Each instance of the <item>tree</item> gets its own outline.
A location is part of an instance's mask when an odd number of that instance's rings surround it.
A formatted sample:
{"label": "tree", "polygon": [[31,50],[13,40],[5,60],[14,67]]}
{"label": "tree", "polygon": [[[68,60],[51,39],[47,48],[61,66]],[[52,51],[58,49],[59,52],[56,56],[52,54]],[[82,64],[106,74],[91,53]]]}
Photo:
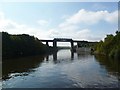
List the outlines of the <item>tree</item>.
{"label": "tree", "polygon": [[33,36],[30,36],[26,34],[16,35],[11,35],[5,32],[2,32],[2,43],[3,53],[2,55],[4,59],[5,57],[8,58],[15,57],[26,56],[35,55],[48,53],[50,51],[50,47],[49,47],[45,45],[38,39]]}
{"label": "tree", "polygon": [[111,34],[106,36],[107,37],[103,40],[105,41],[100,41],[95,47],[95,48],[98,53],[106,55],[116,59],[120,58],[120,31],[116,31],[116,35],[115,36]]}

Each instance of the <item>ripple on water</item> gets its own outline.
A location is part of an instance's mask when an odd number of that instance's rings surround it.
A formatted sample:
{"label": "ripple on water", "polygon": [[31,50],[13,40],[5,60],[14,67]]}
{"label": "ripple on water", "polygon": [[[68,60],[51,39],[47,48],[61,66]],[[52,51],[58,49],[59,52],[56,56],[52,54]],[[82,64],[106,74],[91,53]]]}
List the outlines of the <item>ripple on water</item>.
{"label": "ripple on water", "polygon": [[[57,60],[53,60],[52,56],[50,55],[49,59],[46,63],[45,59],[43,62],[38,60],[38,62],[28,64],[28,68],[26,69],[30,70],[32,69],[33,71],[26,72],[28,71],[23,69],[27,67],[17,67],[18,72],[20,68],[21,71],[20,72],[12,73],[7,72],[6,76],[7,75],[10,75],[10,79],[9,77],[8,79],[3,81],[4,88],[5,87],[9,87],[7,88],[14,87],[23,87],[28,88],[26,87],[34,88],[32,87],[40,88],[49,87],[53,88],[56,87],[75,88],[88,88],[109,87],[118,87],[117,84],[118,86],[117,72],[113,71],[115,70],[109,70],[107,67],[114,63],[108,63],[108,66],[107,66],[107,62],[104,62],[104,60],[98,60],[92,55],[77,55],[75,52],[74,57],[71,61],[70,51],[66,50],[60,50],[58,54]],[[11,64],[7,70],[11,70],[15,69],[17,61],[14,65],[14,63],[11,63]],[[20,60],[22,64],[24,60]],[[35,61],[34,58],[33,60]],[[37,64],[37,68],[36,66]],[[32,63],[32,60],[31,61]],[[100,64],[101,63],[103,64]]]}
{"label": "ripple on water", "polygon": [[2,81],[0,81],[0,90],[2,89]]}

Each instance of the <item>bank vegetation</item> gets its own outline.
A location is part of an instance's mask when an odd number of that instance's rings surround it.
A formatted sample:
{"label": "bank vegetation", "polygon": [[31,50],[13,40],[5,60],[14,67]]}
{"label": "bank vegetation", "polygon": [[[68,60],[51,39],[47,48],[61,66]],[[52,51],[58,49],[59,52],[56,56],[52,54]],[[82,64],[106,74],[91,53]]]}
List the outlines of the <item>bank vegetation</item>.
{"label": "bank vegetation", "polygon": [[38,55],[45,54],[51,52],[52,52],[53,48],[52,50],[52,47],[50,47],[44,44],[37,38],[36,37],[25,34],[15,35],[8,34],[7,32],[1,32],[2,34],[2,57],[4,58],[8,58],[21,57],[25,56]]}
{"label": "bank vegetation", "polygon": [[107,35],[103,41],[102,40],[98,43],[95,45],[95,54],[98,54],[105,55],[111,58],[116,59],[120,59],[120,31],[116,31],[116,34],[115,35],[111,34]]}

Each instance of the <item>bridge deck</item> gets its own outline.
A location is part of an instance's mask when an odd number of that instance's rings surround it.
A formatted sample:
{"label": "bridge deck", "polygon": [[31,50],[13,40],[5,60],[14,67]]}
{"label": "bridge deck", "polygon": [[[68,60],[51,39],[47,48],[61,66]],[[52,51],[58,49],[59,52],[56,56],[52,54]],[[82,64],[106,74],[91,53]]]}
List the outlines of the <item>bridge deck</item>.
{"label": "bridge deck", "polygon": [[39,41],[46,42],[53,42],[55,40],[41,40]]}
{"label": "bridge deck", "polygon": [[55,41],[60,42],[72,42],[70,41],[75,42],[79,43],[77,42],[82,43],[84,43],[82,42],[87,43],[89,42],[87,41],[82,41],[69,39],[55,39],[53,40],[41,40],[39,41],[46,42],[51,42]]}

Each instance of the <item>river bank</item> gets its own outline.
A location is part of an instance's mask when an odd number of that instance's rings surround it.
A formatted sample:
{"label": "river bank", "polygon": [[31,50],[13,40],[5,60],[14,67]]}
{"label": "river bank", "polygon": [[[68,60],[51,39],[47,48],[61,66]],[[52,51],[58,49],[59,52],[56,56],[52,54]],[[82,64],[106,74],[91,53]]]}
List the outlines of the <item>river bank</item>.
{"label": "river bank", "polygon": [[111,58],[115,59],[119,59],[120,57],[120,32],[118,31],[116,31],[116,35],[114,35],[110,34],[105,37],[103,41],[102,40],[94,46],[94,50],[95,48],[94,53],[94,54],[103,55],[104,55]]}
{"label": "river bank", "polygon": [[10,58],[23,57],[28,56],[41,55],[48,54],[53,52],[56,51],[53,47],[48,46],[44,44],[37,38],[36,37],[25,34],[13,35],[9,34],[6,32],[2,32],[2,56],[3,60],[5,58]]}

